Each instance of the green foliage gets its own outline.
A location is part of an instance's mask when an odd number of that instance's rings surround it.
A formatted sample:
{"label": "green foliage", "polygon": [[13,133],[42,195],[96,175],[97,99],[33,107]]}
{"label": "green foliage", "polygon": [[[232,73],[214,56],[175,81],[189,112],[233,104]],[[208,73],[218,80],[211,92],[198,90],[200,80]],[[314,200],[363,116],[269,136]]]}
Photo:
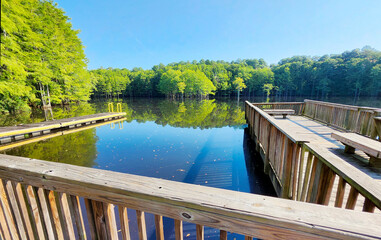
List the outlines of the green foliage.
{"label": "green foliage", "polygon": [[86,69],[87,63],[82,44],[78,36],[79,31],[74,30],[63,10],[58,8],[56,4],[50,1],[28,0],[1,0],[1,49],[0,84],[1,88],[0,95],[0,112],[28,109],[28,105],[35,105],[40,104],[40,84],[49,90],[52,103],[68,103],[74,101],[88,101],[95,83]]}

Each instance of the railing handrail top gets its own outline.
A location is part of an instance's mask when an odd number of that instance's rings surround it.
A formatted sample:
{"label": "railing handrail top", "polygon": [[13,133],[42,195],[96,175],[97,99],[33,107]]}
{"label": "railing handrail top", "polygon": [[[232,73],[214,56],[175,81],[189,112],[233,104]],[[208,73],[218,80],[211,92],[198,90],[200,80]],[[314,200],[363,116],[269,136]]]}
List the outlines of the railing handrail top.
{"label": "railing handrail top", "polygon": [[282,105],[297,104],[304,104],[304,102],[254,102],[256,103],[252,103],[250,104],[257,105],[268,105],[273,104]]}
{"label": "railing handrail top", "polygon": [[340,176],[347,182],[349,183],[360,192],[360,193],[368,198],[379,208],[381,209],[381,185],[368,175],[337,156],[325,148],[321,148],[318,144],[311,143],[307,143],[303,145],[324,163]]}
{"label": "railing handrail top", "polygon": [[316,103],[322,105],[327,105],[336,107],[340,107],[353,110],[365,110],[374,111],[378,112],[381,111],[381,108],[377,108],[362,106],[349,105],[336,103],[320,101],[316,100],[305,99],[304,102],[311,102]]}
{"label": "railing handrail top", "polygon": [[298,143],[309,142],[309,140],[303,138],[287,130],[288,126],[290,126],[290,123],[283,121],[279,121],[274,118],[259,108],[250,103],[251,102],[246,101],[247,104],[252,107],[275,127],[284,134],[292,141],[295,143]]}
{"label": "railing handrail top", "polygon": [[[232,223],[220,228],[238,233],[251,230],[239,224],[251,223],[268,231],[272,229],[282,229],[287,228],[305,236],[348,237],[370,237],[374,238],[381,237],[381,230],[377,225],[381,220],[381,215],[364,213],[283,199],[202,186],[109,171],[58,163],[0,154],[0,177],[9,180],[57,191],[84,197],[98,201],[102,201],[121,205],[134,202],[134,209],[145,210],[155,214],[173,217],[173,212],[166,210],[170,207],[186,212],[190,218],[184,218],[180,211],[177,218],[186,221],[200,221],[208,225],[206,220],[213,220],[225,218]],[[356,224],[353,224],[353,219],[356,219]]]}

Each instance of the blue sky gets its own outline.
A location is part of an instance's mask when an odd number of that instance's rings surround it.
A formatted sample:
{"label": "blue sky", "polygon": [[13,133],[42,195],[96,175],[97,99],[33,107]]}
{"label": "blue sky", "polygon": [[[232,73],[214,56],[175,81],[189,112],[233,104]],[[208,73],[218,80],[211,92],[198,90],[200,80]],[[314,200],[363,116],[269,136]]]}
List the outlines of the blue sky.
{"label": "blue sky", "polygon": [[103,67],[126,68],[141,67],[147,70],[159,63],[167,64],[173,62],[206,59],[231,61],[240,58],[264,58],[268,64],[277,63],[280,59],[297,55],[320,56],[326,54],[339,53],[368,45],[381,51],[381,0],[330,0],[311,1],[291,0],[211,1],[193,0],[157,1],[135,0],[55,0],[72,20],[73,28],[81,30],[80,36],[85,46],[85,50],[89,63],[89,69]]}

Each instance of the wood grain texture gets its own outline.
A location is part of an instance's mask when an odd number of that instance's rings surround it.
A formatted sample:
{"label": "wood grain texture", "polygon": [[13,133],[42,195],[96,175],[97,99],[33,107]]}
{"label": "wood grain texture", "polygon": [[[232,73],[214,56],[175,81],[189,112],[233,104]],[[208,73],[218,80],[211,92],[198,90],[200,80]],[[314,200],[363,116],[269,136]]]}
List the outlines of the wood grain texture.
{"label": "wood grain texture", "polygon": [[204,226],[200,225],[197,224],[196,227],[196,239],[199,240],[204,240]]}
{"label": "wood grain texture", "polygon": [[136,209],[136,214],[138,227],[139,237],[140,240],[147,240],[146,222],[145,221],[145,213],[143,211],[137,210]]}
{"label": "wood grain texture", "polygon": [[175,233],[175,239],[178,240],[183,240],[183,222],[180,220],[174,219]]}
{"label": "wood grain texture", "polygon": [[[299,239],[342,238],[349,239],[363,237],[381,237],[381,229],[376,227],[381,218],[378,214],[363,213],[311,204],[225,190],[133,175],[69,165],[4,155],[0,155],[0,174],[1,178],[18,182],[21,178],[23,183],[30,184],[35,186],[79,196],[91,197],[92,200],[120,205],[143,211],[176,219],[180,216],[187,216],[183,220],[249,236],[261,238],[275,238],[279,237]],[[355,217],[356,225],[351,223]],[[369,227],[375,231],[368,232]],[[335,226],[334,230],[331,226]]]}
{"label": "wood grain texture", "polygon": [[155,222],[156,238],[158,240],[164,240],[164,236],[163,221],[163,217],[158,215],[155,215]]}
{"label": "wood grain texture", "polygon": [[[125,240],[129,240],[131,239],[130,234],[129,225],[129,221],[128,217],[127,208],[126,207],[118,206],[119,217],[120,219],[120,223],[122,234],[122,239]],[[158,240],[162,239],[157,237],[159,236],[156,235]],[[155,224],[156,222],[156,217],[155,219]],[[156,231],[157,233],[157,230]]]}

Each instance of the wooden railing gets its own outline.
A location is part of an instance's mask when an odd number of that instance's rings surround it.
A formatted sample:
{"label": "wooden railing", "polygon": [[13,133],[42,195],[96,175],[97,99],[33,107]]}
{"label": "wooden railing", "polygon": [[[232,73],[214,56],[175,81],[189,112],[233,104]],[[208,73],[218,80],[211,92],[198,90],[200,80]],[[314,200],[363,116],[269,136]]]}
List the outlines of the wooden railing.
{"label": "wooden railing", "polygon": [[302,144],[305,140],[296,135],[289,129],[287,129],[287,124],[283,122],[278,121],[257,107],[246,101],[245,113],[246,111],[246,118],[249,124],[249,131],[251,136],[255,136],[256,150],[260,152],[264,161],[265,172],[268,173],[278,196],[287,197],[291,182],[292,174],[291,168],[300,154]]}
{"label": "wooden railing", "polygon": [[323,206],[288,200],[188,184],[70,165],[5,155],[0,155],[0,195],[1,205],[0,209],[1,239],[86,239],[90,237],[94,239],[130,239],[130,229],[134,224],[129,226],[129,217],[126,209],[135,209],[139,239],[147,239],[147,232],[145,217],[147,213],[155,214],[155,223],[156,239],[164,239],[163,216],[173,219],[176,239],[183,239],[182,221],[194,223],[198,240],[204,239],[204,226],[220,229],[220,239],[227,239],[227,232],[233,232],[245,235],[247,240],[253,237],[265,239],[325,239],[329,238],[344,239],[373,239],[381,237],[381,230],[378,226],[381,218],[379,214],[358,213],[344,209],[327,208]]}
{"label": "wooden railing", "polygon": [[296,115],[302,115],[304,108],[305,103],[303,102],[264,102],[260,103],[252,103],[252,105],[256,106],[261,109],[290,109],[294,110]]}
{"label": "wooden railing", "polygon": [[305,100],[305,104],[304,111],[303,115],[307,116],[313,119],[321,121],[325,123],[341,129],[346,130],[370,137],[374,137],[373,132],[374,134],[375,124],[373,120],[374,117],[381,116],[381,109],[377,108],[362,107],[356,106],[339,104],[317,101],[309,100]]}
{"label": "wooden railing", "polygon": [[[278,196],[295,200],[326,205],[331,205],[337,207],[342,207],[344,201],[346,209],[354,209],[356,205],[362,204],[362,211],[373,212],[376,207],[381,210],[381,190],[372,178],[344,161],[332,153],[325,149],[321,148],[316,144],[308,143],[308,140],[301,137],[293,131],[293,126],[285,121],[280,121],[273,118],[257,107],[246,101],[246,118],[249,124],[249,130],[264,161],[265,169],[268,173]],[[349,192],[344,190],[347,184],[350,188]]]}

